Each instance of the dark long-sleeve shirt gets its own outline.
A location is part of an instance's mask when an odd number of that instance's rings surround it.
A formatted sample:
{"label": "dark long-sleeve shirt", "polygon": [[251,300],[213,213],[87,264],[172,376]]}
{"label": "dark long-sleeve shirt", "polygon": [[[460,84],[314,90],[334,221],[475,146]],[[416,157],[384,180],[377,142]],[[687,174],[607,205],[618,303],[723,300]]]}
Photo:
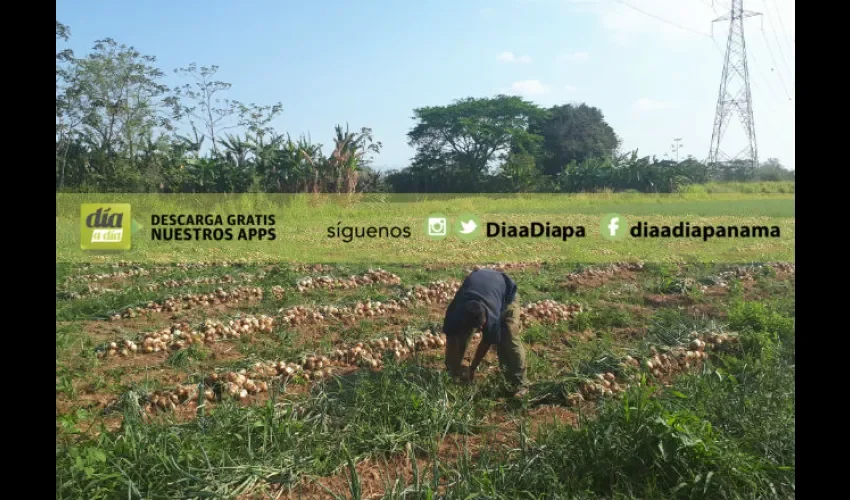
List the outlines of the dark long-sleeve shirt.
{"label": "dark long-sleeve shirt", "polygon": [[466,304],[469,300],[478,300],[485,306],[487,320],[481,339],[488,344],[498,344],[501,339],[501,315],[514,300],[517,290],[517,285],[510,277],[501,272],[488,269],[481,269],[470,274],[464,281],[447,309],[443,327],[443,332],[448,336],[459,335],[469,333],[464,331],[463,320]]}

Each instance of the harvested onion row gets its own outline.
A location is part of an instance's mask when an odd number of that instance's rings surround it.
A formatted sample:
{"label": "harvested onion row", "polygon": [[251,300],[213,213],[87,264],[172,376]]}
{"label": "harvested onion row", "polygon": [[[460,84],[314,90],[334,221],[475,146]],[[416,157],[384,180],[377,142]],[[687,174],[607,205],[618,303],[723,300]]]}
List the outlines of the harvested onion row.
{"label": "harvested onion row", "polygon": [[[276,325],[294,326],[319,324],[329,319],[351,323],[363,318],[382,316],[403,310],[412,306],[419,300],[428,304],[448,302],[454,295],[459,283],[438,281],[425,286],[417,285],[408,294],[409,298],[398,301],[392,299],[386,302],[376,301],[358,301],[354,305],[345,307],[327,306],[312,307],[296,306],[280,310],[277,318],[260,315],[259,319],[251,316],[225,324],[211,320],[206,320],[199,330],[191,330],[187,324],[178,324],[164,330],[147,334],[142,339],[165,337],[164,343],[153,343],[140,349],[144,353],[154,353],[167,350],[177,350],[195,343],[211,344],[219,340],[238,338],[243,335],[259,332],[270,333]],[[565,305],[549,299],[531,303],[521,308],[520,320],[524,325],[531,322],[554,323],[568,320],[583,309],[580,305]],[[119,354],[125,357],[140,350],[124,349],[114,342],[96,349],[100,358]],[[174,336],[175,330],[181,334]]]}
{"label": "harvested onion row", "polygon": [[297,265],[292,267],[292,270],[296,272],[330,272],[335,268],[332,266],[320,264],[305,265]]}
{"label": "harvested onion row", "polygon": [[[249,396],[269,391],[269,381],[276,378],[289,379],[296,377],[306,381],[318,381],[333,376],[337,370],[348,368],[366,368],[379,369],[383,367],[385,356],[391,356],[397,360],[407,358],[410,354],[446,346],[444,338],[427,330],[413,337],[397,335],[393,338],[385,337],[338,348],[328,355],[306,355],[295,361],[257,362],[249,368],[221,373],[212,373],[205,377],[203,399],[211,403],[227,397],[246,403]],[[689,346],[668,348],[663,354],[653,347],[650,351],[651,357],[642,362],[628,355],[620,364],[624,369],[646,367],[658,378],[674,375],[699,366],[708,356],[706,350],[725,343],[734,343],[739,340],[735,336],[714,333],[700,334],[694,332]],[[607,371],[584,381],[577,392],[569,394],[567,399],[572,404],[604,397],[614,397],[623,392],[638,378],[633,374],[625,379]],[[172,391],[156,391],[149,396],[148,411],[173,409],[180,404],[192,404],[198,401],[198,384],[180,386]]]}
{"label": "harvested onion row", "polygon": [[116,264],[111,265],[114,268],[134,268],[128,271],[116,271],[112,273],[99,273],[82,275],[68,276],[65,281],[98,281],[111,278],[124,278],[132,276],[147,275],[157,272],[167,272],[176,269],[184,270],[199,269],[214,267],[238,267],[257,263],[252,263],[247,259],[243,259],[191,263],[183,262],[179,262],[168,265],[160,265],[145,269],[140,264],[129,261],[120,261]]}
{"label": "harvested onion row", "polygon": [[168,280],[158,284],[147,285],[146,290],[151,291],[155,291],[161,288],[178,288],[186,286],[190,286],[214,284],[231,284],[238,281],[248,282],[249,283],[257,279],[261,279],[265,277],[263,273],[255,275],[246,273],[241,273],[237,279],[228,273],[219,278],[213,277],[189,278],[178,280]]}
{"label": "harvested onion row", "polygon": [[456,280],[444,281],[441,280],[424,285],[415,285],[407,294],[407,298],[401,301],[406,305],[411,301],[421,301],[427,304],[450,302],[459,288],[461,283]]}
{"label": "harvested onion row", "polygon": [[469,273],[483,269],[489,269],[502,272],[519,271],[540,266],[541,262],[515,262],[511,263],[503,263],[483,265],[475,265],[465,271]]}
{"label": "harvested onion row", "polygon": [[[642,361],[627,355],[620,364],[621,368],[628,369],[643,367],[650,371],[655,378],[670,377],[700,366],[709,355],[707,351],[725,343],[737,343],[739,337],[727,334],[691,332],[692,339],[688,345],[662,349],[667,352],[660,352],[655,346],[650,349],[651,356]],[[574,404],[581,401],[614,396],[625,391],[629,385],[637,380],[637,376],[633,374],[629,375],[627,380],[619,379],[611,372],[597,374],[595,378],[586,380],[580,385],[578,392],[573,393],[568,396],[568,401]]]}
{"label": "harvested onion row", "polygon": [[582,306],[577,304],[564,304],[551,300],[544,300],[531,303],[521,309],[520,319],[523,323],[527,323],[533,320],[543,323],[555,323],[569,320],[576,314],[582,312]]}
{"label": "harvested onion row", "polygon": [[[359,342],[349,346],[341,346],[328,355],[305,355],[297,361],[281,361],[257,362],[249,368],[221,373],[211,373],[205,377],[203,398],[207,401],[212,402],[228,397],[238,400],[244,401],[251,395],[269,391],[269,381],[278,378],[288,379],[296,376],[306,381],[318,381],[332,376],[337,370],[347,368],[382,368],[385,356],[391,356],[398,361],[414,353],[445,346],[445,340],[428,329],[418,335],[412,336],[397,335],[393,338],[385,337],[365,342]],[[198,400],[198,385],[182,385],[173,391],[157,391],[148,396],[148,410],[161,409],[173,409],[179,404],[190,403]]]}
{"label": "harvested onion row", "polygon": [[374,270],[370,270],[361,276],[351,276],[348,278],[339,278],[328,276],[322,276],[314,278],[310,277],[306,277],[301,279],[296,282],[296,289],[300,292],[304,292],[313,289],[352,289],[361,286],[375,284],[382,284],[393,285],[400,284],[401,280],[398,276],[380,269]]}
{"label": "harvested onion row", "polygon": [[121,279],[136,276],[146,276],[150,274],[149,270],[140,268],[136,269],[132,269],[127,271],[117,271],[110,273],[100,273],[68,276],[65,282],[72,282],[76,281],[87,282],[95,282],[110,279]]}
{"label": "harvested onion row", "polygon": [[[211,344],[220,339],[230,339],[259,331],[269,333],[278,324],[293,326],[308,324],[317,324],[331,318],[346,322],[353,322],[360,318],[379,316],[402,310],[402,304],[393,300],[386,303],[368,300],[356,302],[352,307],[342,307],[326,306],[309,308],[302,306],[295,306],[279,311],[281,315],[276,318],[261,315],[259,319],[249,316],[240,320],[231,321],[229,325],[207,319],[200,331],[190,329],[187,324],[177,324],[163,330],[147,334],[143,337],[165,338],[164,343],[151,345],[152,349],[144,349],[140,352],[153,353],[168,350],[177,350],[195,343]],[[123,350],[116,341],[96,349],[98,357],[107,357],[119,354],[125,356],[140,350]],[[181,342],[172,335],[176,331],[189,336],[192,340],[185,339]],[[255,324],[255,320],[263,324]]]}
{"label": "harvested onion row", "polygon": [[323,306],[315,307],[294,306],[281,311],[280,322],[285,325],[295,326],[305,324],[315,324],[323,322],[328,318],[333,318],[345,322],[353,322],[360,318],[380,316],[393,312],[400,311],[403,307],[401,303],[394,300],[384,302],[368,300],[364,302],[359,301],[350,307]]}
{"label": "harvested onion row", "polygon": [[[128,308],[123,313],[112,315],[111,320],[119,320],[123,318],[132,318],[147,312],[173,312],[199,306],[207,306],[211,304],[237,302],[241,300],[262,299],[263,293],[262,288],[252,288],[240,287],[230,293],[221,288],[210,294],[191,294],[178,298],[170,297],[161,302],[149,302],[146,307]],[[297,286],[298,290],[302,292],[310,288],[318,288],[326,286],[336,288],[349,288],[376,283],[396,284],[400,283],[400,277],[379,269],[372,270],[361,276],[353,276],[349,279],[319,278],[315,281],[311,278],[300,279]],[[270,289],[277,299],[281,299],[285,293],[285,289],[280,286],[274,286]],[[228,280],[232,281],[232,277]]]}
{"label": "harvested onion row", "polygon": [[289,325],[314,324],[322,322],[327,318],[332,318],[346,322],[353,322],[360,318],[380,316],[407,308],[417,301],[422,301],[428,304],[446,302],[451,299],[459,284],[458,283],[438,281],[427,285],[417,285],[408,293],[406,298],[399,300],[391,299],[386,302],[366,300],[357,302],[352,306],[325,306],[315,307],[295,306],[280,310],[282,324]]}
{"label": "harvested onion row", "polygon": [[[187,286],[191,286],[215,284],[231,284],[237,282],[243,282],[248,283],[252,282],[256,279],[262,279],[264,274],[253,275],[246,273],[241,273],[237,279],[228,274],[218,277],[187,278],[180,280],[167,280],[160,283],[154,283],[144,286],[145,291],[154,291],[164,288],[179,288]],[[89,284],[86,291],[82,292],[68,292],[68,298],[73,299],[78,299],[87,296],[103,295],[103,294],[124,292],[127,291],[123,289],[103,288]]]}
{"label": "harvested onion row", "polygon": [[239,287],[229,292],[219,287],[215,292],[204,294],[189,294],[178,298],[170,297],[160,302],[150,302],[144,307],[128,308],[124,312],[111,316],[111,320],[119,320],[123,318],[133,318],[140,314],[155,312],[172,312],[199,307],[204,307],[214,304],[235,303],[248,300],[260,300],[263,296],[263,289],[259,287]]}
{"label": "harvested onion row", "polygon": [[155,353],[186,348],[194,344],[211,344],[223,339],[237,339],[244,335],[248,335],[258,332],[269,333],[274,329],[275,319],[267,315],[249,316],[231,320],[226,323],[208,319],[197,329],[192,329],[188,323],[179,323],[163,329],[146,333],[136,342],[128,340],[120,342],[113,342],[100,346],[96,350],[96,357],[101,358],[118,356],[127,357],[134,353]]}

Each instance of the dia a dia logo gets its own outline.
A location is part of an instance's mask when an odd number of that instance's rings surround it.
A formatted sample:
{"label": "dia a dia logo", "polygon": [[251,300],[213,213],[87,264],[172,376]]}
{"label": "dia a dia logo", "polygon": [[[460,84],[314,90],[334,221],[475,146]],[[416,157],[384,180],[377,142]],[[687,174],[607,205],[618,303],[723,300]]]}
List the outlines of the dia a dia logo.
{"label": "dia a dia logo", "polygon": [[131,246],[131,208],[129,204],[82,204],[81,209],[81,249],[86,250],[129,250]]}

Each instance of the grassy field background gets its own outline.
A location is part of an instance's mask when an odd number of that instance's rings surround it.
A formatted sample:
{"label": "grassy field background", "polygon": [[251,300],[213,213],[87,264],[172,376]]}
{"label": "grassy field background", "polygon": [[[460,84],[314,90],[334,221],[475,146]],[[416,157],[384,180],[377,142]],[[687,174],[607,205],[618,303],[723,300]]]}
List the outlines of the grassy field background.
{"label": "grassy field background", "polygon": [[[56,332],[56,499],[152,498],[465,500],[472,499],[795,499],[795,204],[793,183],[695,185],[676,195],[609,193],[566,195],[148,195],[114,194],[57,195]],[[527,398],[508,398],[495,353],[487,356],[473,384],[461,384],[445,376],[442,346],[424,332],[438,332],[454,287],[477,265],[491,265],[508,273],[519,285],[531,385]],[[150,242],[151,214],[276,214],[278,237],[275,242]],[[586,226],[587,238],[566,241],[485,239],[431,241],[424,233],[424,218],[435,212],[453,217],[472,212],[483,220],[522,224],[533,221]],[[601,216],[610,213],[655,224],[779,225],[780,239],[605,240],[598,234]],[[80,204],[129,202],[142,231],[133,235],[133,250],[111,254],[80,251]],[[327,226],[411,226],[410,240],[368,239],[349,243],[327,238]],[[321,368],[310,357],[333,356],[337,350],[345,355]],[[360,345],[377,357],[349,360]],[[396,348],[375,347],[387,339],[399,339]]]}
{"label": "grassy field background", "polygon": [[[276,261],[321,263],[350,262],[417,263],[435,261],[465,263],[536,258],[541,260],[598,263],[634,260],[672,262],[709,261],[733,263],[794,259],[794,194],[784,193],[729,193],[695,192],[669,195],[607,193],[568,195],[367,195],[347,196],[319,195],[143,195],[121,194],[95,195],[57,194],[57,262],[107,263],[125,260],[144,262],[206,261],[241,258]],[[187,214],[276,214],[276,241],[178,242],[150,241],[151,214]],[[491,221],[520,225],[536,222],[586,227],[586,238],[557,239],[519,239],[485,238],[464,242],[452,236],[437,242],[426,237],[423,222],[431,213],[442,213],[452,218],[468,212],[478,215],[484,223]],[[603,214],[618,213],[631,223],[640,220],[650,224],[673,225],[685,220],[693,225],[779,226],[782,238],[639,239],[610,242],[599,236],[599,223]],[[141,230],[133,235],[133,250],[111,254],[81,251],[79,244],[80,204],[97,202],[130,203]],[[330,226],[394,226],[410,228],[411,238],[356,239],[348,243],[327,236]]]}
{"label": "grassy field background", "polygon": [[[545,299],[580,307],[580,311],[559,320],[530,319],[522,333],[529,357],[530,396],[521,400],[506,398],[495,354],[489,354],[474,385],[453,383],[443,373],[441,348],[425,349],[375,369],[340,366],[333,376],[317,381],[298,376],[269,378],[269,390],[240,400],[186,401],[161,411],[150,406],[156,392],[200,385],[208,374],[249,371],[259,362],[298,361],[386,336],[415,334],[440,325],[446,302],[438,300],[368,317],[285,324],[279,320],[295,307],[348,307],[359,302],[401,300],[413,287],[462,279],[470,270],[454,263],[381,265],[399,281],[341,288],[298,288],[306,277],[347,277],[367,272],[370,266],[358,262],[319,268],[249,262],[226,266],[188,267],[149,264],[133,266],[57,264],[56,381],[57,499],[162,498],[384,498],[388,499],[647,498],[795,498],[795,273],[793,265],[668,264],[604,266],[570,263],[511,265],[506,271],[518,282],[523,308]],[[207,321],[229,322],[263,315],[278,319],[271,330],[159,352],[100,357],[97,350],[179,324],[203,330]],[[126,309],[221,290],[232,292],[241,285],[262,288],[263,298],[108,319]],[[692,348],[691,332],[728,334],[739,340],[705,348],[707,358],[677,372],[659,372],[644,364],[656,353]],[[583,385],[610,371],[627,390],[614,397],[577,399]],[[641,361],[638,367],[623,363],[627,355]]]}

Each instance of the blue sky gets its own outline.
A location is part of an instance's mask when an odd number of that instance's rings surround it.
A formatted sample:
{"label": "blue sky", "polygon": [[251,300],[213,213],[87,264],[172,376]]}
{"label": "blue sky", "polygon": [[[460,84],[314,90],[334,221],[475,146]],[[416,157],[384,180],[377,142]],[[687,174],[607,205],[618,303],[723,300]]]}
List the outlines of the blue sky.
{"label": "blue sky", "polygon": [[[641,155],[670,153],[673,138],[682,138],[680,154],[704,159],[709,149],[728,23],[716,22],[711,40],[712,20],[727,11],[730,1],[692,0],[433,0],[426,2],[378,0],[297,2],[246,0],[120,2],[100,0],[57,0],[57,19],[71,28],[70,48],[79,56],[88,52],[96,39],[110,37],[156,58],[159,67],[171,75],[173,69],[191,64],[220,66],[219,79],[234,84],[227,97],[260,104],[282,103],[284,110],[274,127],[295,137],[307,133],[329,151],[334,125],[348,123],[353,130],[368,125],[385,147],[373,163],[380,168],[405,167],[414,153],[405,140],[416,107],[448,104],[458,98],[518,94],[543,106],[583,102],[600,108],[628,150],[638,149]],[[794,48],[795,12],[793,0],[748,0],[744,8],[764,15],[745,20],[759,159],[775,157],[793,169],[795,152]],[[743,145],[743,134],[734,117],[722,149],[735,154]],[[169,75],[171,85],[189,82]]]}

